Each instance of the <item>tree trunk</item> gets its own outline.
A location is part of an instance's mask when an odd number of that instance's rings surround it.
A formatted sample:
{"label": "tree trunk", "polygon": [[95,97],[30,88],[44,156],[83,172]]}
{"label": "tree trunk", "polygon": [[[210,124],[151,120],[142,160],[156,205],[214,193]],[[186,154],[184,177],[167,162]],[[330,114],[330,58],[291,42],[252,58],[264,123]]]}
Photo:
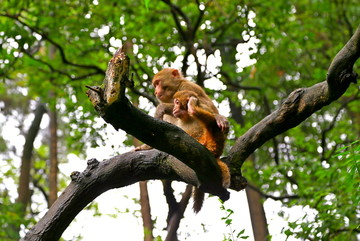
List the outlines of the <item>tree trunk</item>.
{"label": "tree trunk", "polygon": [[264,210],[262,203],[262,199],[259,193],[249,188],[246,188],[246,192],[248,203],[250,214],[253,231],[253,233],[255,241],[267,241],[269,233],[267,227],[267,222]]}
{"label": "tree trunk", "polygon": [[[268,240],[268,235],[267,222],[260,194],[246,187],[246,193],[251,220],[253,231],[255,241],[263,241]],[[241,114],[242,110],[242,107],[236,105],[230,101],[230,106],[233,119],[240,125],[244,125],[244,120]],[[249,157],[253,159],[253,155]]]}
{"label": "tree trunk", "polygon": [[[52,100],[49,113],[50,123],[50,155],[49,159],[50,159],[49,182],[49,189],[48,208],[54,203],[57,198],[57,194],[58,190],[57,186],[58,182],[57,178],[58,174],[58,150],[57,145],[58,141],[57,130],[58,126],[57,122],[56,101],[56,95],[54,91],[50,91],[50,96]],[[54,59],[55,57],[56,49],[54,45],[49,45],[49,58]]]}
{"label": "tree trunk", "polygon": [[[30,186],[29,188],[30,178],[31,162],[33,151],[33,144],[36,137],[40,128],[40,125],[43,115],[46,111],[45,107],[40,103],[38,103],[34,112],[34,119],[25,137],[25,142],[21,159],[20,175],[19,180],[18,193],[18,197],[16,201],[17,203],[21,204],[21,216],[24,217],[27,206],[30,201]],[[16,227],[13,227],[14,233],[19,233],[20,226]]]}
{"label": "tree trunk", "polygon": [[140,183],[139,181],[140,191],[140,201],[142,218],[143,222],[144,232],[144,241],[152,241],[153,239],[153,222],[151,216],[151,210],[147,186],[147,181],[141,181]]}
{"label": "tree trunk", "polygon": [[34,113],[35,115],[34,119],[25,137],[25,142],[22,156],[21,161],[20,174],[19,181],[18,194],[17,203],[22,204],[22,211],[25,212],[25,211],[30,199],[30,191],[29,186],[30,178],[31,160],[33,152],[33,144],[36,137],[40,128],[40,125],[43,115],[46,111],[45,107],[40,103],[38,103]]}
{"label": "tree trunk", "polygon": [[58,169],[58,151],[57,144],[58,140],[57,131],[57,116],[56,109],[52,109],[49,114],[50,120],[50,160],[49,181],[49,196],[48,205],[49,207],[54,203],[57,198],[58,186],[57,188],[58,179],[57,181]]}
{"label": "tree trunk", "polygon": [[167,229],[168,233],[166,238],[165,241],[177,241],[178,239],[177,235],[177,231],[179,227],[181,219],[184,217],[184,213],[189,202],[190,197],[191,197],[193,186],[191,185],[187,185],[185,190],[180,201],[181,202],[177,202],[173,194],[173,190],[171,187],[171,182],[169,181],[163,181],[164,189],[164,193],[166,197],[167,202],[169,206],[169,212],[167,220]]}

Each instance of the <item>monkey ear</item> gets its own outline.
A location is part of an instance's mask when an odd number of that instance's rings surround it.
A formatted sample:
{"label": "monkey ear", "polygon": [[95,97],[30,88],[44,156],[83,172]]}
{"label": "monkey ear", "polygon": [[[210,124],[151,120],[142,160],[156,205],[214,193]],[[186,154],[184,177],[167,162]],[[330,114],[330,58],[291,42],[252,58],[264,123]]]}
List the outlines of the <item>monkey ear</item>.
{"label": "monkey ear", "polygon": [[174,77],[179,76],[179,73],[177,69],[173,69],[172,72],[172,74]]}

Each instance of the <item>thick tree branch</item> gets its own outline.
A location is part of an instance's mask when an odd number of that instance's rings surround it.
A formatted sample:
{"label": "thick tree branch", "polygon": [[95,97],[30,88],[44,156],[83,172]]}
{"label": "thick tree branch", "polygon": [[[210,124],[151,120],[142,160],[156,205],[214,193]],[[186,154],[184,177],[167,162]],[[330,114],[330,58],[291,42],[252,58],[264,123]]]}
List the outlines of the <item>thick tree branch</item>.
{"label": "thick tree branch", "polygon": [[98,196],[109,189],[124,187],[143,180],[160,179],[176,180],[186,182],[196,186],[198,183],[196,176],[193,170],[174,158],[170,159],[168,154],[155,150],[150,150],[145,152],[130,152],[99,162],[95,159],[89,159],[87,169],[83,172],[73,172],[71,176],[72,181],[69,185],[50,208],[43,218],[26,235],[23,240],[43,240],[58,240],[63,232],[79,212]]}
{"label": "thick tree branch", "polygon": [[248,156],[267,141],[281,133],[298,125],[318,110],[336,100],[347,90],[351,82],[356,83],[357,74],[353,72],[353,65],[360,56],[360,25],[354,35],[335,57],[330,66],[328,72],[327,80],[317,84],[308,88],[301,88],[293,91],[285,101],[281,104],[280,108],[275,111],[256,124],[237,140],[235,145],[231,149],[227,158],[231,163],[233,173],[240,172],[242,164]]}

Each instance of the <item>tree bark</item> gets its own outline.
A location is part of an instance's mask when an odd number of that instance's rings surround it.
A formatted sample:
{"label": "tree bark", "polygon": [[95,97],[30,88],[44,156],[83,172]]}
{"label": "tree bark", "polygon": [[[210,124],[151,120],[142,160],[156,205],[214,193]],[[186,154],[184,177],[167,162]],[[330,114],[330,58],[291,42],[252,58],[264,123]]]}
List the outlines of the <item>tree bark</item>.
{"label": "tree bark", "polygon": [[[175,180],[185,182],[190,181],[189,176],[196,176],[193,171],[175,158],[169,158],[168,154],[155,150],[130,152],[99,162],[95,159],[89,159],[87,169],[82,172],[73,172],[71,175],[72,181],[50,208],[44,216],[22,240],[58,240],[63,232],[79,212],[98,196],[109,189],[124,187],[140,181],[156,179],[162,179]],[[196,179],[192,180],[196,183]]]}
{"label": "tree bark", "polygon": [[49,111],[50,123],[50,160],[49,181],[49,196],[48,205],[49,207],[54,203],[57,198],[58,187],[57,186],[58,182],[57,178],[58,172],[58,150],[57,146],[58,142],[57,129],[57,116],[56,109],[54,109]]}
{"label": "tree bark", "polygon": [[29,187],[30,179],[31,161],[33,152],[33,145],[40,128],[40,124],[44,113],[46,113],[46,110],[43,104],[38,103],[34,113],[35,114],[34,119],[25,137],[25,142],[22,156],[21,160],[20,175],[19,180],[18,195],[17,202],[22,204],[22,209],[24,213],[25,211],[30,199],[30,191]]}
{"label": "tree bark", "polygon": [[262,203],[262,199],[261,195],[257,192],[249,188],[246,188],[246,194],[248,202],[248,204],[250,212],[251,222],[255,241],[267,241],[269,233],[268,232],[266,217]]}
{"label": "tree bark", "polygon": [[[57,178],[58,174],[58,140],[57,131],[58,127],[57,120],[56,99],[56,95],[54,91],[50,91],[50,96],[52,100],[49,113],[50,123],[50,155],[49,184],[49,188],[48,205],[49,207],[54,203],[57,198],[58,186],[57,188],[58,182]],[[54,59],[56,51],[55,45],[49,45],[49,58]]]}
{"label": "tree bark", "polygon": [[[164,185],[164,191],[167,201],[167,202],[169,206],[169,215],[167,219],[167,230],[168,232],[165,241],[176,241],[178,240],[177,233],[178,227],[179,229],[180,222],[184,215],[187,205],[188,207],[189,200],[191,196],[193,187],[191,185],[187,185],[185,191],[182,195],[181,201],[176,203],[176,199],[173,195],[173,191],[171,187],[171,182],[165,182]],[[174,198],[169,198],[169,197],[173,197]]]}
{"label": "tree bark", "polygon": [[153,221],[151,217],[151,210],[147,186],[147,181],[141,181],[139,182],[140,194],[140,201],[142,218],[143,222],[144,232],[144,241],[152,241],[153,239]]}

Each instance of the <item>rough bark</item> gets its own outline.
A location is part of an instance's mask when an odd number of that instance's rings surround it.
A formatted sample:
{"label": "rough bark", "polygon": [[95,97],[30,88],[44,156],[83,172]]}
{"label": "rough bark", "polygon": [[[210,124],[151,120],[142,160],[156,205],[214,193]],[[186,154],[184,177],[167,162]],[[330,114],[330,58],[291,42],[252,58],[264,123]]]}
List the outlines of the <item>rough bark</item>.
{"label": "rough bark", "polygon": [[[221,186],[219,171],[212,156],[208,150],[178,128],[164,122],[158,121],[132,106],[125,96],[120,96],[120,101],[116,101],[104,108],[101,88],[93,88],[95,93],[92,101],[103,118],[117,129],[122,129],[146,143],[158,149],[177,157],[180,161],[166,154],[156,150],[126,153],[100,163],[95,160],[91,160],[87,169],[81,173],[73,173],[72,180],[70,184],[40,221],[28,232],[23,240],[57,240],[76,215],[90,202],[96,197],[108,189],[126,186],[139,181],[153,179],[179,180],[200,187],[205,191],[226,198],[226,193]],[[330,66],[327,80],[311,87],[295,90],[284,102],[279,109],[270,114],[239,138],[230,151],[227,161],[231,166],[232,180],[232,188],[238,190],[246,186],[237,184],[242,183],[241,168],[244,161],[254,150],[275,136],[299,124],[313,113],[340,97],[346,90],[351,82],[356,82],[357,75],[353,71],[353,65],[360,55],[360,27],[336,57]],[[122,85],[120,89],[126,87]]]}
{"label": "rough bark", "polygon": [[[44,216],[26,235],[22,240],[58,240],[63,232],[79,212],[98,196],[109,189],[124,187],[140,181],[155,179],[165,179],[181,181],[189,180],[188,175],[193,171],[175,158],[171,159],[168,154],[155,150],[150,150],[145,152],[129,152],[99,162],[95,159],[89,159],[87,169],[82,172],[73,172],[71,175],[72,181],[50,208]],[[195,184],[197,180],[194,180]]]}

